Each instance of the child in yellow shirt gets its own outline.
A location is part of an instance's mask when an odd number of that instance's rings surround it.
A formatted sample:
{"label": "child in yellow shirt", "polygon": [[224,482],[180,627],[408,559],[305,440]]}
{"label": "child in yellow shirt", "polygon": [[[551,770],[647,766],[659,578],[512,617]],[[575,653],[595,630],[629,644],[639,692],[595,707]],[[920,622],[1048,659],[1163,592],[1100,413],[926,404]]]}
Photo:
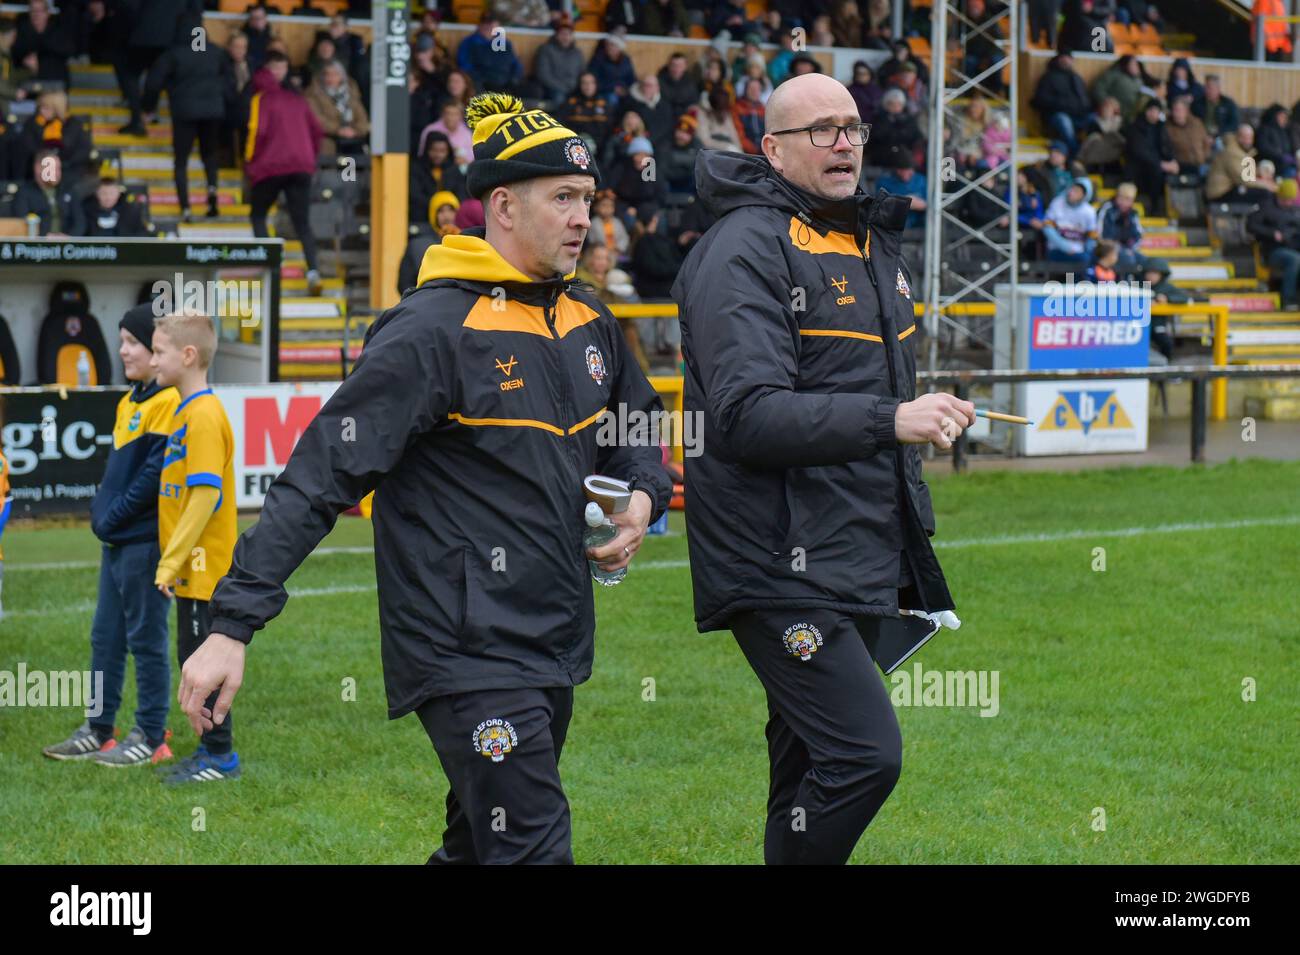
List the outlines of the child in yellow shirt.
{"label": "child in yellow shirt", "polygon": [[[159,542],[162,553],[154,580],[158,589],[177,600],[178,660],[181,666],[209,635],[208,602],[216,585],[229,568],[237,535],[234,475],[234,440],[224,408],[207,383],[207,373],[217,348],[216,331],[210,316],[195,314],[176,314],[158,317],[154,333],[152,366],[159,384],[176,386],[180,399],[165,450],[159,490]],[[240,775],[240,762],[233,747],[230,717],[204,734],[198,749],[163,778],[168,784],[236,778]],[[213,707],[216,693],[206,704]]]}

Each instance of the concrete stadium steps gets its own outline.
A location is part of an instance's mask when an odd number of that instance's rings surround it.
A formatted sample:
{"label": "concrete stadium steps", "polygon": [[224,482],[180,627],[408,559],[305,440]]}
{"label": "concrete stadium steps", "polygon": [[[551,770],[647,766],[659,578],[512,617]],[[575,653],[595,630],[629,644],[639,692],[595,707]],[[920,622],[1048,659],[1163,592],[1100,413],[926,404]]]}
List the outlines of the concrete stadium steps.
{"label": "concrete stadium steps", "polygon": [[1226,294],[1215,294],[1210,296],[1209,300],[1211,304],[1220,304],[1229,306],[1235,315],[1246,312],[1259,313],[1268,313],[1287,314],[1281,311],[1281,298],[1279,293],[1269,292],[1256,292],[1254,293]]}
{"label": "concrete stadium steps", "polygon": [[71,64],[72,89],[100,91],[106,89],[117,91],[118,85],[115,72],[109,64]]}
{"label": "concrete stadium steps", "polygon": [[1234,262],[1221,259],[1181,259],[1163,254],[1169,250],[1160,250],[1159,256],[1170,258],[1171,273],[1170,280],[1176,287],[1206,292],[1236,290],[1248,290],[1252,292],[1260,290],[1260,278],[1251,276],[1239,276]]}
{"label": "concrete stadium steps", "polygon": [[[341,279],[323,280],[323,290],[329,293],[320,296],[292,295],[296,288],[288,289],[281,300],[279,362],[282,377],[297,380],[338,380],[342,374],[343,335],[348,325],[346,293]],[[349,364],[360,355],[363,330],[359,328],[348,344]]]}
{"label": "concrete stadium steps", "polygon": [[1204,278],[1180,278],[1171,276],[1170,282],[1178,288],[1207,292],[1221,290],[1258,290],[1260,283],[1258,279],[1250,277]]}
{"label": "concrete stadium steps", "polygon": [[[347,291],[343,279],[339,278],[322,278],[320,285],[320,297],[346,299]],[[306,295],[309,287],[305,277],[286,279],[282,277],[281,288],[283,295]],[[301,321],[298,319],[283,319],[284,322]]]}
{"label": "concrete stadium steps", "polygon": [[1169,250],[1184,248],[1189,246],[1186,230],[1147,230],[1144,223],[1143,237],[1139,245],[1140,251],[1153,255],[1160,255]]}
{"label": "concrete stadium steps", "polygon": [[[180,238],[188,240],[201,239],[225,240],[254,237],[251,223],[247,219],[224,222],[219,219],[206,219],[202,214],[202,207],[192,207],[192,213],[198,211],[192,223],[179,222],[175,223],[175,231]],[[274,237],[274,227],[268,229]]]}
{"label": "concrete stadium steps", "polygon": [[[1257,379],[1247,382],[1244,411],[1246,415],[1267,420],[1300,421],[1300,379]],[[1268,363],[1265,359],[1247,359],[1240,362],[1247,365]]]}
{"label": "concrete stadium steps", "polygon": [[[222,216],[210,221],[221,221],[221,217],[228,216],[247,221],[252,207],[246,204],[224,201],[219,193],[218,198],[218,209]],[[150,195],[150,210],[154,218],[180,218],[181,208],[178,202],[154,202],[152,189]],[[208,200],[206,190],[190,192],[190,211],[201,216],[206,210]],[[171,196],[175,197],[174,189]]]}
{"label": "concrete stadium steps", "polygon": [[[1287,333],[1294,328],[1300,328],[1300,311],[1243,312],[1231,311],[1229,317],[1229,346],[1234,342],[1233,336],[1239,331],[1258,333],[1253,340],[1249,337],[1234,339],[1239,344],[1259,344],[1260,335],[1268,335],[1276,332],[1287,338]],[[1180,332],[1186,334],[1199,333],[1206,347],[1212,343],[1213,327],[1209,318],[1177,316],[1177,325]]]}
{"label": "concrete stadium steps", "polygon": [[1205,280],[1214,281],[1235,278],[1235,269],[1232,263],[1221,260],[1212,260],[1203,262],[1183,263],[1171,263],[1171,280]]}
{"label": "concrete stadium steps", "polygon": [[[158,122],[148,124],[146,136],[128,136],[117,132],[130,118],[110,67],[74,66],[70,97],[71,111],[89,122],[96,147],[119,150],[126,184],[148,186],[151,217],[161,231],[173,232],[185,239],[225,239],[253,237],[241,170],[228,168],[220,170],[218,196],[219,217],[208,219],[203,215],[207,205],[206,178],[197,151],[190,157],[187,172],[192,223],[179,222],[180,205],[173,180],[170,113],[164,96],[160,104]],[[296,380],[338,380],[342,374],[341,356],[343,337],[347,324],[347,289],[343,278],[322,277],[319,294],[310,297],[301,243],[297,239],[286,241],[281,265],[280,334],[281,377]],[[359,356],[364,325],[350,347],[350,362]],[[270,216],[270,232],[275,235],[275,208]]]}
{"label": "concrete stadium steps", "polygon": [[[179,195],[171,181],[158,184],[149,183],[149,193],[151,205],[170,205],[179,208]],[[218,201],[220,209],[242,204],[242,186],[218,186]],[[206,205],[207,199],[206,184],[200,188],[190,187],[189,192],[190,202],[192,207],[198,204]]]}
{"label": "concrete stadium steps", "polygon": [[155,123],[146,125],[146,136],[123,135],[119,131],[122,123],[111,123],[95,122],[90,125],[95,146],[118,148],[125,150],[141,148],[150,150],[171,149],[171,125]]}
{"label": "concrete stadium steps", "polygon": [[302,324],[298,327],[306,327],[308,322],[319,326],[323,322],[326,329],[330,328],[329,322],[337,322],[346,319],[347,313],[346,299],[323,296],[300,296],[296,297],[283,297],[281,305],[281,320],[299,320]]}
{"label": "concrete stadium steps", "polygon": [[[341,352],[336,352],[332,366],[324,363],[280,362],[280,379],[290,381],[337,381],[342,379],[342,371]],[[359,347],[349,355],[349,365],[359,357],[360,351]]]}
{"label": "concrete stadium steps", "polygon": [[[152,136],[140,137],[129,135],[125,135],[115,132],[103,133],[97,132],[92,135],[96,147],[118,149],[125,155],[131,150],[139,148],[154,149],[171,148],[171,139],[170,130],[166,130],[166,136]],[[116,130],[116,126],[111,129]]]}
{"label": "concrete stadium steps", "polygon": [[[124,175],[128,177],[149,180],[162,179],[170,182],[174,182],[173,158],[171,153],[122,151],[122,167]],[[218,185],[234,186],[243,184],[243,173],[235,168],[223,168],[218,170]],[[206,182],[206,177],[201,159],[196,155],[192,154],[186,168],[188,180]]]}
{"label": "concrete stadium steps", "polygon": [[[81,107],[86,107],[98,110],[105,108],[124,107],[124,97],[115,84],[111,87],[91,88],[78,86],[74,78],[74,85],[68,92],[69,107],[74,110]],[[164,108],[161,99],[159,105],[160,110]]]}
{"label": "concrete stadium steps", "polygon": [[[69,107],[70,114],[86,118],[91,122],[96,122],[108,124],[115,123],[119,126],[124,125],[130,120],[130,111],[125,105],[82,104],[70,102]],[[170,119],[170,110],[166,107],[160,106],[158,113],[158,119]],[[116,102],[122,104],[120,95]]]}

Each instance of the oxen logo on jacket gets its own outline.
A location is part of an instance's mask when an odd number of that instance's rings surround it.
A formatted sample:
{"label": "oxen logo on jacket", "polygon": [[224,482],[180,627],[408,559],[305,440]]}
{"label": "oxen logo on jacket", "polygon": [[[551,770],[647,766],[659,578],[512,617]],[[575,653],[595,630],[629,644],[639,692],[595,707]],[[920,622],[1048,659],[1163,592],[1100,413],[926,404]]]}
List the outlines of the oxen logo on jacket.
{"label": "oxen logo on jacket", "polygon": [[855,296],[851,294],[846,294],[848,283],[846,275],[842,274],[839,280],[832,278],[831,283],[835,289],[839,296],[836,300],[836,304],[841,306],[855,303]]}
{"label": "oxen logo on jacket", "polygon": [[496,369],[506,376],[506,380],[499,382],[500,390],[505,391],[517,390],[524,387],[523,377],[511,378],[514,367],[519,363],[513,354],[507,362],[502,362],[499,358],[495,360]]}

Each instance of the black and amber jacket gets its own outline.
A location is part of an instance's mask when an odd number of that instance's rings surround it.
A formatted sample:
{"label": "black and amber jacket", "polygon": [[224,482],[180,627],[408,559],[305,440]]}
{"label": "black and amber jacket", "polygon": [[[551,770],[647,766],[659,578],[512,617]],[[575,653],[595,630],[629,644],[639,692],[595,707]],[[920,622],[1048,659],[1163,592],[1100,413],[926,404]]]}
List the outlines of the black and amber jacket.
{"label": "black and amber jacket", "polygon": [[[764,158],[706,150],[697,161],[698,197],[719,219],[691,250],[673,288],[682,323],[685,412],[703,415],[702,455],[685,460],[686,512],[697,625],[701,631],[725,628],[730,615],[745,609],[831,610],[893,617],[900,609],[953,609],[952,599],[928,539],[936,527],[917,446],[898,446],[893,426],[898,404],[915,398],[915,324],[910,273],[900,254],[901,232],[910,206],[907,197],[858,195],[836,203],[816,200],[774,173]],[[900,594],[898,587],[904,558],[916,584]]]}
{"label": "black and amber jacket", "polygon": [[630,480],[650,495],[657,519],[672,495],[657,446],[614,444],[599,419],[608,410],[660,411],[663,405],[633,359],[617,322],[595,296],[564,278],[530,282],[478,235],[451,235],[427,251],[416,286],[373,324],[357,366],[306,429],[281,476],[270,486],[259,523],[239,539],[229,574],[218,585],[211,601],[212,629],[246,641],[284,607],[284,581],[329,531],[337,515],[375,489],[373,513],[382,652],[390,716],[400,717],[433,696],[491,688],[569,686],[590,676],[595,622],[589,569],[582,545],[585,475],[601,473]]}
{"label": "black and amber jacket", "polygon": [[158,488],[166,445],[179,399],[176,389],[151,382],[134,384],[118,403],[113,434],[113,444],[104,473],[91,506],[91,525],[93,534],[109,546],[158,541]]}

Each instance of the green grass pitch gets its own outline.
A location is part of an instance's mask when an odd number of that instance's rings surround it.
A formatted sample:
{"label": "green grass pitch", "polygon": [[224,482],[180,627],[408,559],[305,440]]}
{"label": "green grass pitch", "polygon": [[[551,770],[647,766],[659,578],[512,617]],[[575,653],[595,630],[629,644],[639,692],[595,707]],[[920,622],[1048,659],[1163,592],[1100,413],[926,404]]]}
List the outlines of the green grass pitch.
{"label": "green grass pitch", "polygon": [[[902,781],[856,849],[855,863],[1296,863],[1300,836],[1293,798],[1300,789],[1297,638],[1300,549],[1300,463],[1250,461],[1199,469],[1114,469],[1071,474],[988,472],[951,477],[940,466],[929,470],[940,530],[935,542],[965,626],[944,632],[917,656],[926,669],[999,671],[999,713],[986,719],[973,707],[897,707],[905,742]],[[147,769],[114,771],[88,763],[55,763],[39,753],[82,721],[79,709],[0,709],[0,861],[52,863],[211,863],[422,862],[440,840],[445,780],[417,719],[385,719],[371,556],[363,550],[312,556],[291,579],[288,609],[253,642],[245,686],[236,703],[236,742],[246,767],[241,780],[166,791]],[[766,786],[765,699],[729,634],[695,632],[681,514],[672,514],[672,535],[648,540],[624,585],[599,594],[595,677],[580,689],[561,769],[573,810],[575,858],[588,863],[760,863]],[[88,632],[96,587],[97,545],[86,527],[12,528],[5,536],[4,622],[0,624],[0,670],[82,670],[89,665]],[[344,517],[326,546],[362,549],[371,542],[369,522]],[[195,744],[172,699],[173,748],[182,756]],[[129,669],[119,728],[127,732],[134,707],[134,676]],[[356,702],[342,701],[342,681],[356,679]],[[1256,684],[1256,700],[1242,700],[1247,679]],[[195,808],[203,809],[205,831],[194,831]],[[1098,548],[1105,548],[1105,571],[1094,570]]]}

